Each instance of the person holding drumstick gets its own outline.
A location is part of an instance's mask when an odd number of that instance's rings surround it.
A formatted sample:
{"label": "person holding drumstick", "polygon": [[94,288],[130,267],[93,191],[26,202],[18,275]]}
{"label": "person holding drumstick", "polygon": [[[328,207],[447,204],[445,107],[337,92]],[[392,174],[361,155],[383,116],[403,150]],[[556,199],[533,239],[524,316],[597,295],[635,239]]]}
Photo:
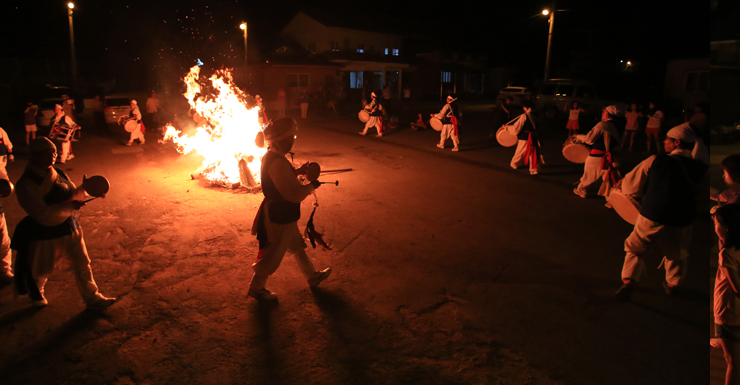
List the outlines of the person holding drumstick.
{"label": "person holding drumstick", "polygon": [[82,230],[77,220],[75,212],[85,205],[86,194],[84,177],[82,186],[77,187],[62,170],[53,167],[56,157],[56,147],[48,138],[40,137],[31,142],[30,147],[31,158],[23,174],[16,184],[17,197],[19,205],[28,215],[16,225],[10,247],[17,251],[15,266],[15,282],[18,295],[28,294],[34,307],[45,307],[48,303],[44,295],[44,287],[48,278],[54,271],[56,266],[69,266],[73,272],[78,290],[88,308],[97,309],[108,307],[114,303],[116,299],[103,296],[99,291],[90,267],[90,261],[85,244]]}
{"label": "person holding drumstick", "polygon": [[616,148],[619,142],[619,134],[612,121],[617,116],[618,112],[616,106],[609,106],[603,109],[602,114],[601,121],[595,125],[587,135],[576,135],[576,140],[591,146],[589,154],[584,165],[584,172],[578,185],[573,191],[577,195],[583,198],[599,189],[603,175],[612,168],[613,160],[611,157],[611,151]]}
{"label": "person holding drumstick", "polygon": [[261,179],[264,198],[255,218],[252,228],[252,234],[257,236],[259,243],[259,252],[256,262],[253,266],[254,274],[249,287],[248,295],[259,300],[276,300],[278,295],[265,288],[268,278],[278,269],[286,252],[293,254],[310,287],[315,287],[332,273],[330,267],[318,272],[306,253],[306,244],[299,230],[297,222],[300,217],[300,203],[322,185],[317,179],[308,184],[303,184],[297,179],[297,175],[306,173],[308,163],[296,170],[285,156],[292,148],[295,138],[296,123],[293,119],[285,117],[270,123],[264,130],[264,140],[269,143],[268,151],[263,158],[261,169]]}
{"label": "person holding drumstick", "polygon": [[130,147],[133,143],[133,141],[138,139],[142,145],[145,144],[144,130],[145,130],[144,126],[142,122],[142,115],[138,107],[136,100],[132,99],[130,103],[131,110],[127,119],[128,120],[136,120],[137,126],[131,133],[129,141],[125,144]]}
{"label": "person holding drumstick", "polygon": [[696,210],[695,191],[708,166],[701,161],[692,157],[692,149],[698,145],[696,134],[686,122],[671,129],[664,140],[664,147],[666,154],[650,156],[624,177],[621,186],[622,192],[641,199],[641,207],[632,232],[625,241],[624,248],[626,254],[621,275],[623,284],[615,294],[619,299],[629,300],[637,282],[645,274],[645,257],[653,246],[660,246],[665,254],[660,266],[665,268],[665,280],[662,285],[667,294],[672,294],[686,273],[687,260],[688,256],[687,241]]}
{"label": "person holding drumstick", "polygon": [[366,123],[365,127],[363,131],[359,132],[360,135],[366,135],[370,127],[375,127],[377,131],[377,137],[382,137],[384,128],[383,124],[383,120],[382,116],[384,112],[384,108],[380,100],[379,101],[375,92],[371,92],[371,97],[372,99],[370,103],[365,105],[364,109],[368,111],[370,115],[370,119]]}
{"label": "person holding drumstick", "polygon": [[440,142],[437,147],[444,150],[446,139],[452,139],[453,147],[452,151],[459,151],[458,144],[459,146],[458,127],[458,119],[460,115],[456,104],[457,98],[455,98],[451,95],[447,95],[446,103],[439,113],[429,115],[433,118],[436,118],[442,121],[442,126]]}
{"label": "person holding drumstick", "polygon": [[531,175],[538,175],[539,160],[541,162],[541,152],[536,127],[537,121],[531,113],[535,103],[530,100],[525,100],[522,105],[524,112],[516,120],[505,125],[503,127],[512,134],[517,136],[518,141],[514,156],[511,161],[510,166],[515,170],[522,165],[529,165],[529,170]]}

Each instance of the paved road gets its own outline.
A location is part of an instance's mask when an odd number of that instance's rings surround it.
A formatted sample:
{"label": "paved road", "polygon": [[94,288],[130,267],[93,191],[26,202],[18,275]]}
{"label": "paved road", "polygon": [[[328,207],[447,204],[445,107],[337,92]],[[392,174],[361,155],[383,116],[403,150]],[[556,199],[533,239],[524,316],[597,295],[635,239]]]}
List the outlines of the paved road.
{"label": "paved road", "polygon": [[[708,216],[698,219],[686,287],[680,297],[666,297],[660,290],[661,273],[652,269],[630,304],[613,301],[623,258],[622,243],[632,229],[598,199],[580,199],[570,191],[583,170],[558,156],[565,130],[546,133],[544,143],[547,166],[538,177],[507,167],[513,151],[488,140],[488,105],[469,106],[460,153],[436,149],[437,133],[399,129],[380,138],[358,136],[362,124],[354,119],[302,123],[295,149],[297,161],[316,160],[326,169],[353,167],[355,171],[328,177],[340,180],[339,187],[325,185],[318,190],[317,228],[329,238],[333,251],[311,250],[318,267],[333,266],[334,274],[313,293],[303,285],[294,262],[288,258],[267,286],[280,294],[279,305],[265,308],[244,296],[256,243],[248,231],[261,196],[199,185],[187,176],[198,164],[194,157],[176,155],[170,146],[156,144],[152,133],[143,147],[124,148],[119,137],[88,135],[74,148],[78,157],[67,164],[68,173],[80,181],[82,173],[107,175],[113,185],[110,195],[83,208],[82,218],[97,280],[104,292],[122,298],[103,316],[84,313],[69,276],[58,273],[49,285],[50,307],[38,312],[28,311],[25,301],[14,302],[9,286],[0,291],[0,333],[8,337],[0,351],[0,375],[14,383],[140,383],[275,383],[578,384],[693,384],[706,382],[709,246],[712,242]],[[10,232],[22,215],[14,200],[4,200]],[[22,173],[23,154],[9,169],[12,179]],[[303,203],[302,229],[311,201]],[[632,153],[624,163],[637,163],[639,157]],[[658,255],[648,262],[657,268]]]}

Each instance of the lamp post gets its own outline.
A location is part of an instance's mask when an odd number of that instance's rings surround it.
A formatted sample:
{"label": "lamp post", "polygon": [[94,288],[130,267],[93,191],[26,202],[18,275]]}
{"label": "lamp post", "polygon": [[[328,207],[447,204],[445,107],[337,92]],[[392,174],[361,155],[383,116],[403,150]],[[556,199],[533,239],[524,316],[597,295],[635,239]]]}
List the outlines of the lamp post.
{"label": "lamp post", "polygon": [[244,51],[245,49],[244,56],[244,65],[246,68],[247,64],[247,24],[246,22],[242,22],[240,25],[240,30],[241,28],[244,32],[244,47],[245,45]]}
{"label": "lamp post", "polygon": [[555,12],[554,7],[554,3],[552,12],[546,9],[542,11],[542,15],[549,16],[549,29],[547,50],[544,77],[544,81],[547,81],[549,79],[550,67],[550,60],[551,46],[552,34],[554,22],[554,16]]}
{"label": "lamp post", "polygon": [[76,5],[72,2],[67,3],[68,10],[68,14],[70,37],[70,45],[71,65],[73,81],[75,84],[77,81],[77,67],[75,49],[74,41],[73,22],[73,10]]}

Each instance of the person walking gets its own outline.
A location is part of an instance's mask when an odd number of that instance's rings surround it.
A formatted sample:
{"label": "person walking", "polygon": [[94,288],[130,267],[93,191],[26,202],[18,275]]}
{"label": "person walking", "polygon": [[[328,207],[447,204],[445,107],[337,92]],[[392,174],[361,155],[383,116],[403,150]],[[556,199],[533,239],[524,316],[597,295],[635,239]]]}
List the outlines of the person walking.
{"label": "person walking", "polygon": [[71,267],[79,293],[88,308],[93,309],[105,308],[113,304],[116,299],[106,297],[100,293],[93,276],[82,230],[77,219],[76,212],[85,205],[84,201],[88,196],[85,191],[85,177],[81,186],[77,187],[62,170],[54,167],[56,156],[56,146],[47,138],[41,137],[31,142],[30,149],[31,157],[23,174],[16,184],[16,196],[21,207],[27,214],[16,226],[11,243],[11,248],[17,251],[14,269],[17,294],[23,295],[28,294],[33,306],[38,307],[47,306],[48,302],[44,295],[47,279],[59,266]]}
{"label": "person walking", "polygon": [[566,127],[569,133],[569,137],[572,136],[578,135],[579,125],[579,116],[582,112],[586,111],[581,107],[577,101],[573,101],[569,110],[566,105],[565,111],[569,112],[569,119],[567,123]]}
{"label": "person walking", "polygon": [[646,155],[650,155],[652,153],[651,148],[651,144],[654,140],[656,147],[657,154],[661,152],[659,137],[662,125],[665,118],[663,112],[659,110],[655,103],[652,102],[649,104],[648,119],[645,131],[647,138],[647,150]]}
{"label": "person walking", "polygon": [[156,92],[152,92],[151,97],[147,99],[146,104],[146,108],[148,124],[152,124],[150,126],[156,128],[158,124],[159,104],[159,100],[158,100]]}
{"label": "person walking", "polygon": [[128,120],[134,120],[138,126],[130,133],[130,138],[126,145],[131,146],[134,140],[139,140],[141,145],[145,144],[145,135],[144,137],[145,127],[142,121],[142,116],[138,107],[137,101],[132,99],[130,103],[131,110],[128,117]]}
{"label": "person walking", "polygon": [[301,93],[299,97],[301,112],[301,118],[306,119],[307,117],[307,112],[309,104],[310,96],[307,91],[305,87],[301,89]]}
{"label": "person walking", "polygon": [[264,131],[264,138],[268,145],[268,150],[262,161],[261,170],[262,189],[264,198],[255,218],[252,228],[252,234],[257,236],[259,243],[259,252],[256,263],[252,265],[254,273],[249,286],[248,295],[258,300],[277,300],[277,294],[265,288],[269,278],[279,267],[286,252],[293,254],[300,269],[307,280],[309,287],[314,288],[331,274],[330,267],[317,272],[305,251],[307,246],[298,228],[297,222],[300,218],[300,203],[322,185],[317,180],[303,185],[297,178],[298,174],[305,173],[305,169],[296,170],[286,156],[292,149],[295,139],[296,122],[290,118],[281,118],[268,125]]}
{"label": "person walking", "polygon": [[532,112],[534,104],[531,100],[524,100],[523,105],[524,113],[520,115],[515,121],[510,124],[505,124],[503,127],[512,134],[517,136],[518,140],[517,147],[511,160],[510,167],[516,170],[523,165],[529,165],[529,169],[530,175],[538,175],[539,164],[542,159],[541,150],[539,143],[538,134],[536,130],[537,121]]}
{"label": "person walking", "polygon": [[26,146],[30,145],[30,140],[36,139],[36,132],[38,131],[36,123],[36,116],[39,109],[35,108],[32,102],[28,102],[27,106],[24,112],[24,122],[26,133]]}
{"label": "person walking", "polygon": [[384,108],[382,101],[378,99],[376,92],[371,92],[371,102],[365,105],[364,109],[368,111],[370,115],[370,119],[366,122],[365,127],[363,131],[359,132],[360,135],[366,135],[368,131],[371,127],[375,127],[377,132],[377,137],[382,137],[384,128],[383,120]]}
{"label": "person walking", "polygon": [[624,242],[625,257],[621,275],[623,284],[616,293],[617,298],[628,301],[636,285],[645,273],[645,257],[654,246],[659,246],[665,254],[659,267],[665,267],[665,280],[662,285],[667,294],[672,294],[685,275],[688,255],[687,243],[692,223],[696,214],[696,188],[708,167],[705,163],[692,157],[692,150],[697,145],[697,136],[688,124],[683,124],[670,129],[664,141],[664,147],[666,154],[649,156],[622,179],[622,193],[641,199],[641,207],[632,232]]}
{"label": "person walking", "polygon": [[448,95],[446,99],[446,103],[439,113],[429,115],[442,121],[442,129],[440,133],[440,141],[437,147],[443,150],[447,139],[451,139],[453,143],[453,147],[452,151],[456,152],[459,151],[458,121],[460,116],[456,101],[458,100],[451,95]]}
{"label": "person walking", "polygon": [[629,143],[628,151],[633,151],[633,146],[635,134],[639,128],[639,120],[643,115],[637,109],[637,104],[632,102],[630,111],[625,113],[626,124],[623,138],[619,148],[620,150],[624,148],[628,140]]}
{"label": "person walking", "polygon": [[584,165],[584,172],[577,187],[573,191],[577,195],[584,199],[589,195],[594,195],[599,190],[604,174],[609,172],[613,166],[614,160],[610,154],[617,146],[619,142],[619,134],[613,122],[618,113],[616,106],[607,106],[602,112],[601,121],[592,128],[587,135],[576,135],[576,141],[588,144],[591,148],[588,156]]}

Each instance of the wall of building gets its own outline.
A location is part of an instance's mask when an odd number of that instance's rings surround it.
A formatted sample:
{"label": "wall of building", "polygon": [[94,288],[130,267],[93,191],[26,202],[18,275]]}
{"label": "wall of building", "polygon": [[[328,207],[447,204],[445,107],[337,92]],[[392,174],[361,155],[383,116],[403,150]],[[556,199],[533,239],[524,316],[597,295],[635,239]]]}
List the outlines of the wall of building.
{"label": "wall of building", "polygon": [[[699,59],[691,59],[670,61],[667,65],[664,89],[664,97],[680,103],[684,109],[690,109],[700,103],[709,103],[709,80],[710,62],[709,58],[703,58]],[[696,83],[701,80],[702,85]],[[703,88],[704,83],[707,87]]]}

